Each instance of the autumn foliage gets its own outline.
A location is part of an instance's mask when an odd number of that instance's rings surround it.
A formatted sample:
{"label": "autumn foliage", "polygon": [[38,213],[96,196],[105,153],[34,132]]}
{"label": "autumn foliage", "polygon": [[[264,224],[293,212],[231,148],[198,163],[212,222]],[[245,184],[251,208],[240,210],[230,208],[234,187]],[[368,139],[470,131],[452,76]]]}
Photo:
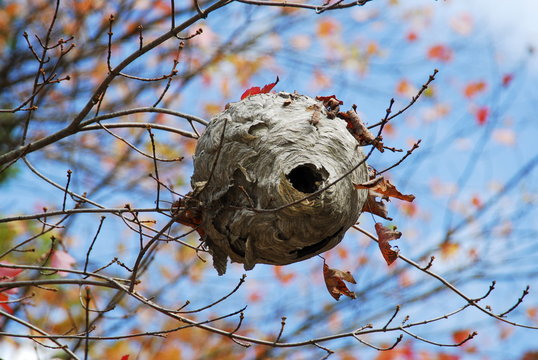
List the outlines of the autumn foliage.
{"label": "autumn foliage", "polygon": [[[529,359],[537,357],[538,303],[534,287],[538,254],[536,121],[536,46],[530,36],[512,31],[526,27],[524,13],[508,27],[496,22],[522,6],[517,2],[501,2],[487,9],[446,1],[167,1],[4,1],[0,7],[0,302],[1,359],[31,351],[35,358],[96,359],[295,359]],[[286,266],[261,265],[246,273],[237,263],[221,278],[214,272],[201,225],[204,204],[197,202],[196,191],[207,191],[205,184],[191,184],[192,159],[198,140],[213,115],[222,112],[228,103],[276,91],[305,94],[318,101],[305,115],[305,128],[316,132],[316,110],[345,127],[367,159],[344,164],[349,171],[358,166],[369,166],[369,180],[355,185],[345,172],[324,180],[317,193],[304,193],[304,199],[275,209],[274,204],[259,204],[244,185],[241,170],[234,174],[234,194],[250,203],[237,211],[285,214],[291,205],[307,212],[313,197],[324,197],[334,180],[367,197],[357,223],[349,229],[337,247],[309,260]],[[245,143],[267,136],[259,123],[240,136]],[[236,235],[234,251],[245,252],[248,240]],[[208,147],[217,154],[227,145],[216,142]],[[218,231],[239,234],[241,229],[223,228]],[[240,207],[231,201],[222,206]]]}

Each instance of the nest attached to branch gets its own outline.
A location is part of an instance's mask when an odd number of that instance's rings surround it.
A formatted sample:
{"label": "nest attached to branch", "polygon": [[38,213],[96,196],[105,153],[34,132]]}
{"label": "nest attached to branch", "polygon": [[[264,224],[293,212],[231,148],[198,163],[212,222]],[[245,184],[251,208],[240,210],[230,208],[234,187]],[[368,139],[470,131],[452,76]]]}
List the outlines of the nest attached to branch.
{"label": "nest attached to branch", "polygon": [[290,206],[286,206],[322,189],[358,164],[364,157],[358,143],[346,127],[346,122],[332,116],[322,102],[307,96],[281,92],[274,94],[257,94],[227,106],[226,110],[214,117],[198,141],[194,159],[194,171],[191,181],[193,196],[200,202],[202,239],[213,257],[213,264],[220,275],[225,274],[228,257],[234,262],[243,263],[246,270],[251,270],[258,263],[284,265],[301,261],[331,249],[341,241],[346,231],[357,221],[367,197],[367,191],[354,189],[353,184],[362,183],[368,180],[368,170],[365,162],[348,176],[318,194]]}

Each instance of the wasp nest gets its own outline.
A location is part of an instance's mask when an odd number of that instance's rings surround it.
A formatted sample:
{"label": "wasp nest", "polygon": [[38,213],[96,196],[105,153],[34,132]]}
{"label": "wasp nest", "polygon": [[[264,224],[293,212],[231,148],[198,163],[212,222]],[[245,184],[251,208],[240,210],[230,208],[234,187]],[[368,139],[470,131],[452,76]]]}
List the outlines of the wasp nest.
{"label": "wasp nest", "polygon": [[281,92],[276,94],[258,94],[229,105],[226,110],[213,118],[197,144],[194,160],[194,171],[191,181],[195,197],[200,201],[202,212],[201,227],[205,233],[203,240],[213,257],[213,264],[220,275],[225,274],[228,257],[234,262],[243,263],[246,270],[251,270],[258,263],[284,265],[304,260],[333,248],[340,242],[346,232],[357,220],[367,196],[367,191],[354,189],[353,183],[362,183],[368,180],[367,167],[365,163],[339,182],[316,195],[290,206],[285,205],[295,202],[321,189],[347,172],[364,158],[356,140],[346,128],[346,122],[330,115],[320,101],[306,96]]}

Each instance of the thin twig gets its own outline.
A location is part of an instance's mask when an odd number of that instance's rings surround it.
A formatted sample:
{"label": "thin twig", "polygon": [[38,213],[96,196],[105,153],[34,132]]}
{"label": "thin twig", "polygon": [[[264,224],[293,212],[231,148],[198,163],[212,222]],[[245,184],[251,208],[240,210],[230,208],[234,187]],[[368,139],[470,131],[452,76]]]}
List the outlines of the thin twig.
{"label": "thin twig", "polygon": [[106,218],[105,216],[101,216],[100,222],[98,228],[94,237],[90,245],[86,254],[85,262],[83,271],[86,272],[87,270],[88,265],[89,261],[89,257],[94,245],[101,230],[103,223]]}
{"label": "thin twig", "polygon": [[[164,125],[158,124],[149,123],[127,122],[123,122],[121,123],[100,123],[100,125],[89,125],[82,128],[81,131],[102,130],[104,125],[107,129],[118,128],[138,128],[147,129],[149,128],[156,129],[178,134],[192,139],[196,139],[199,137],[195,133],[187,132],[187,131]],[[170,160],[159,160],[162,161],[172,161]]]}
{"label": "thin twig", "polygon": [[156,193],[156,208],[159,209],[160,201],[160,182],[158,170],[157,160],[156,155],[156,151],[154,135],[150,127],[146,130],[148,131],[151,143],[152,153],[153,162],[155,174],[155,178],[157,179],[156,186],[157,184]]}
{"label": "thin twig", "polygon": [[396,316],[400,310],[400,305],[397,305],[393,314],[391,317],[383,327],[383,329],[387,329],[387,328]]}
{"label": "thin twig", "polygon": [[277,343],[278,343],[283,333],[286,323],[286,317],[282,317],[281,320],[281,327],[279,332],[274,342]]}
{"label": "thin twig", "polygon": [[498,315],[499,317],[503,317],[514,310],[515,309],[523,302],[523,300],[529,293],[530,286],[528,285],[527,285],[522,294],[518,299],[516,303],[506,311]]}
{"label": "thin twig", "polygon": [[414,143],[411,149],[407,151],[405,155],[397,162],[389,167],[383,170],[378,172],[377,175],[383,174],[384,173],[396,167],[401,164],[404,160],[412,154],[414,150],[418,148],[421,142],[420,138],[416,143]]}
{"label": "thin twig", "polygon": [[147,243],[140,251],[133,267],[129,289],[129,292],[133,292],[136,282],[136,278],[140,264],[144,256],[149,249],[155,242],[159,240],[160,236],[164,234],[176,221],[172,219],[149,241]]}
{"label": "thin twig", "polygon": [[[538,329],[538,326],[534,326],[522,324],[508,320],[479,305],[478,302],[466,295],[452,284],[441,276],[429,270],[425,270],[417,263],[404,256],[399,251],[398,257],[408,264],[440,281],[443,285],[463,299],[469,304],[484,313],[502,322],[518,327],[530,329]],[[356,229],[378,243],[378,238],[367,231],[357,226],[352,227]],[[521,296],[516,303],[510,310],[511,311],[522,303],[524,296]],[[489,289],[487,295],[492,291]]]}
{"label": "thin twig", "polygon": [[86,360],[88,359],[89,351],[89,335],[90,331],[89,312],[89,307],[91,298],[90,295],[90,287],[86,285],[85,290],[86,294],[85,299],[85,331],[86,335],[84,351],[84,359]]}
{"label": "thin twig", "polygon": [[421,88],[416,95],[412,97],[411,101],[403,108],[391,116],[386,119],[372,125],[368,127],[370,129],[374,127],[386,124],[389,121],[400,115],[414,105],[414,104],[428,87],[433,80],[435,80],[435,76],[437,75],[438,71],[437,69],[434,69],[433,73],[429,77],[426,83],[423,84]]}
{"label": "thin twig", "polygon": [[66,202],[67,198],[67,193],[69,186],[71,178],[72,171],[68,169],[67,172],[67,181],[65,189],[67,191],[64,191],[64,195],[62,207],[62,211],[65,211]]}
{"label": "thin twig", "polygon": [[216,301],[199,309],[187,311],[175,311],[175,313],[184,314],[201,312],[202,311],[212,307],[228,298],[237,291],[244,282],[245,282],[246,274],[243,274],[235,288],[230,292]]}

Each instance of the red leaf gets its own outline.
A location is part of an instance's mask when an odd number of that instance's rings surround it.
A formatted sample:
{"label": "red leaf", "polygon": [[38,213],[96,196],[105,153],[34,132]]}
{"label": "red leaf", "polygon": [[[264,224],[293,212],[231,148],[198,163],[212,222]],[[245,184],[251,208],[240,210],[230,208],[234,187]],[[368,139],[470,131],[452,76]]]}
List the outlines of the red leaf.
{"label": "red leaf", "polygon": [[[10,268],[0,267],[0,281],[7,278],[12,278],[18,275],[24,269],[20,269]],[[11,265],[8,263],[3,263],[3,264],[7,265]]]}
{"label": "red leaf", "polygon": [[430,59],[434,60],[445,61],[446,62],[451,60],[452,58],[452,50],[446,46],[441,44],[437,45],[435,45],[429,48],[427,53],[427,57]]}
{"label": "red leaf", "polygon": [[513,74],[505,74],[504,76],[503,74],[502,83],[503,87],[507,87],[511,82],[513,79]]}
{"label": "red leaf", "polygon": [[129,359],[129,355],[127,354],[128,355],[123,355],[121,358],[121,360],[128,360]]}
{"label": "red leaf", "polygon": [[481,107],[476,111],[476,112],[475,116],[478,124],[480,125],[484,125],[486,122],[489,116],[489,108],[485,106]]}
{"label": "red leaf", "polygon": [[328,290],[331,295],[335,300],[339,300],[341,295],[345,295],[353,299],[356,298],[355,294],[349,290],[344,282],[344,280],[351,283],[356,284],[356,282],[351,273],[348,271],[345,272],[340,270],[331,268],[324,263],[323,266],[323,273],[326,285]]}
{"label": "red leaf", "polygon": [[0,307],[4,308],[8,313],[12,314],[13,312],[13,310],[9,304],[3,302],[5,302],[9,300],[8,296],[2,293],[0,293]]}
{"label": "red leaf", "polygon": [[388,241],[399,239],[402,234],[394,229],[387,228],[380,223],[375,223],[375,229],[378,236],[378,244],[381,252],[388,265],[390,265],[397,259],[398,255],[398,251],[392,249]]}
{"label": "red leaf", "polygon": [[[51,257],[50,262],[51,266],[56,268],[71,269],[73,265],[77,262],[71,255],[66,252],[62,250],[54,250]],[[61,271],[57,273],[63,277],[67,276],[69,274]]]}
{"label": "red leaf", "polygon": [[242,100],[247,97],[253,95],[267,93],[269,93],[279,81],[279,77],[277,75],[276,82],[265,85],[263,88],[257,87],[252,87],[248,89],[242,94],[241,99]]}
{"label": "red leaf", "polygon": [[[0,282],[5,281],[10,281],[20,273],[24,270],[22,269],[0,267]],[[0,292],[4,293],[4,294],[0,294],[0,301],[4,301],[8,300],[7,295],[4,295],[7,294],[13,294],[17,293],[17,289],[15,288],[14,288],[6,290]],[[9,311],[10,307],[8,305],[4,306],[6,304],[2,304],[2,307]],[[10,263],[6,262],[2,263],[0,263],[0,264],[5,265],[11,265]]]}

